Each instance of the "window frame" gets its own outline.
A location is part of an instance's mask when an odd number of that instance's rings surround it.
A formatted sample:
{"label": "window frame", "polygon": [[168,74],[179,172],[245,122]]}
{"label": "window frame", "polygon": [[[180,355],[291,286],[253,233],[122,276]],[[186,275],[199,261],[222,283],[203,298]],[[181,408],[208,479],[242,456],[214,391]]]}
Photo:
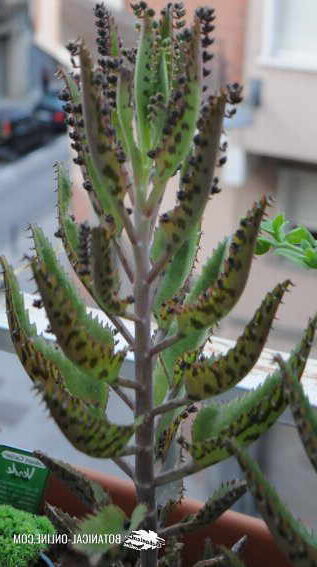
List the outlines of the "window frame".
{"label": "window frame", "polygon": [[275,52],[274,46],[276,35],[276,24],[280,8],[280,4],[278,0],[264,0],[263,6],[262,19],[263,24],[260,51],[260,55],[258,59],[258,63],[264,66],[275,67],[282,69],[297,70],[302,71],[313,72],[317,72],[317,56],[314,58],[307,57],[307,52],[303,51],[292,51],[282,50]]}

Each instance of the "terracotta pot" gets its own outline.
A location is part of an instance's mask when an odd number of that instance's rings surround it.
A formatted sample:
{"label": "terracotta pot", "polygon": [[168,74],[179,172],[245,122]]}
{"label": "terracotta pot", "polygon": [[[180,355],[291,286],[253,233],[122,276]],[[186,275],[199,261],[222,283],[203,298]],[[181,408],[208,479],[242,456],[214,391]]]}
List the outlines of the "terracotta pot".
{"label": "terracotta pot", "polygon": [[[243,558],[247,567],[291,567],[291,565],[277,547],[264,521],[233,511],[226,511],[218,520],[207,527],[194,532],[185,536],[185,554],[183,566],[190,567],[201,558],[204,539],[209,536],[215,544],[223,544],[229,547],[244,535],[248,535],[248,541],[244,551]],[[114,503],[123,509],[129,516],[136,505],[135,489],[132,482],[106,475],[100,472],[78,467],[86,475],[100,484],[110,495]],[[50,503],[77,517],[83,517],[89,510],[69,490],[67,486],[53,475],[50,476],[44,498]],[[176,507],[169,519],[170,523],[178,522],[181,518],[189,514],[195,514],[203,506],[202,502],[192,499],[184,499],[182,503]]]}

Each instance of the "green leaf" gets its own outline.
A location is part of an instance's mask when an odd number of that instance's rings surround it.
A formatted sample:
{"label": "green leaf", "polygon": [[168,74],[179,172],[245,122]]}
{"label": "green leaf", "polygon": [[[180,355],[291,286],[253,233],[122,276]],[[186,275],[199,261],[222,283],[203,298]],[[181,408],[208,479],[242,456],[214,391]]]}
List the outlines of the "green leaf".
{"label": "green leaf", "polygon": [[56,529],[60,533],[66,533],[70,539],[77,530],[78,526],[78,519],[69,515],[68,513],[57,507],[51,505],[47,502],[45,502],[44,509],[45,515],[52,523]]}
{"label": "green leaf", "polygon": [[116,101],[117,113],[122,133],[123,148],[129,157],[132,164],[136,186],[140,183],[141,173],[140,169],[141,163],[141,156],[140,151],[136,144],[133,134],[133,104],[132,100],[133,80],[132,72],[125,68],[121,68],[119,72],[117,90],[117,97]]}
{"label": "green leaf", "polygon": [[117,266],[116,267],[115,251],[113,247],[113,239],[115,235],[115,227],[114,223],[106,223],[92,228],[91,233],[89,258],[90,260],[93,284],[97,296],[103,308],[106,313],[115,314],[124,317],[128,317],[126,310],[127,306],[131,303],[131,297],[121,299],[118,295],[120,284]]}
{"label": "green leaf", "polygon": [[221,485],[210,498],[208,498],[203,507],[196,514],[187,516],[182,519],[180,524],[173,530],[173,526],[169,526],[161,531],[160,534],[164,538],[164,532],[169,535],[182,534],[189,533],[214,522],[246,493],[247,485],[245,481],[241,480],[232,480],[221,484]]}
{"label": "green leaf", "polygon": [[167,267],[159,282],[155,297],[153,309],[155,314],[159,314],[162,303],[172,298],[182,287],[192,272],[197,255],[201,235],[200,224],[194,225],[190,231],[189,237],[183,244],[173,257]]}
{"label": "green leaf", "polygon": [[257,240],[255,251],[255,254],[260,255],[262,255],[266,253],[271,249],[273,245],[271,240],[267,238],[260,236],[259,236]]}
{"label": "green leaf", "polygon": [[[36,325],[31,325],[28,317],[28,313],[25,309],[23,297],[13,271],[4,258],[0,258],[4,271],[4,277],[6,289],[6,301],[9,326],[13,343],[23,366],[32,381],[52,382],[65,385],[72,394],[89,403],[94,403],[96,413],[104,410],[106,405],[108,390],[105,380],[97,381],[81,371],[62,353],[58,346],[54,346],[46,341],[43,337],[37,335]],[[110,333],[109,340],[113,341],[113,337]]]}
{"label": "green leaf", "polygon": [[[126,517],[123,511],[118,506],[112,505],[108,505],[99,511],[97,514],[88,516],[80,523],[77,533],[77,537],[84,534],[99,535],[104,536],[106,534],[121,535],[124,530],[124,524]],[[102,543],[78,543],[74,544],[75,549],[89,554],[104,553],[115,545],[109,541],[110,537],[107,542],[103,536],[102,538]]]}
{"label": "green leaf", "polygon": [[[161,527],[165,525],[169,514],[174,505],[182,500],[184,493],[184,483],[182,478],[156,487],[156,497],[157,507],[159,511],[159,524]],[[174,437],[171,444],[165,460],[162,462],[161,471],[164,472],[175,468],[176,469],[180,467],[182,463],[182,458],[183,454],[182,449]]]}
{"label": "green leaf", "polygon": [[50,243],[39,228],[33,227],[33,235],[38,259],[32,258],[31,263],[32,270],[43,300],[46,312],[53,332],[56,336],[60,346],[66,356],[82,371],[98,380],[104,380],[109,383],[116,380],[126,353],[125,349],[114,354],[113,345],[113,338],[109,341],[109,332],[98,321],[91,318],[86,312],[85,305],[78,296],[74,287],[58,262]]}
{"label": "green leaf", "polygon": [[[162,352],[158,360],[154,369],[154,392],[155,404],[158,405],[162,402],[167,392],[169,383],[166,375],[165,368],[169,371],[170,377],[170,381],[176,386],[180,381],[182,372],[178,372],[179,366],[175,367],[176,360],[186,351],[190,351],[202,345],[206,340],[210,330],[203,329],[202,331],[194,331],[186,336],[171,347]],[[194,283],[190,292],[185,298],[185,304],[196,300],[199,295],[214,284],[218,276],[224,260],[225,253],[227,248],[228,238],[226,238],[218,244],[211,257],[207,259],[198,278]],[[177,323],[173,321],[167,335],[173,335],[177,330]]]}
{"label": "green leaf", "polygon": [[[221,406],[216,406],[213,419],[210,424],[210,414],[203,409],[201,415],[199,411],[192,429],[193,443],[183,442],[184,447],[189,451],[196,462],[203,467],[216,463],[228,457],[228,453],[224,441],[228,437],[235,437],[241,444],[249,444],[255,440],[271,426],[286,408],[287,403],[284,397],[280,370],[276,371],[264,381],[262,385],[241,397]],[[299,344],[291,354],[288,360],[288,365],[299,380],[303,373],[311,347],[317,323],[317,318],[310,322]],[[204,427],[203,420],[206,415],[208,420]],[[195,424],[198,419],[198,428]]]}
{"label": "green leaf", "polygon": [[309,267],[315,269],[317,268],[317,251],[316,249],[308,248],[305,251],[304,263]]}
{"label": "green leaf", "polygon": [[138,528],[145,518],[147,513],[147,506],[144,504],[139,504],[133,511],[130,521],[129,531],[132,531]]}
{"label": "green leaf", "polygon": [[152,93],[149,87],[151,80],[151,67],[154,45],[153,18],[146,13],[142,18],[141,23],[141,29],[137,53],[134,80],[134,94],[136,113],[136,118],[139,146],[143,158],[151,146],[151,125],[148,116],[148,107]]}
{"label": "green leaf", "polygon": [[[187,64],[184,70],[186,78],[186,88],[180,89],[181,97],[175,98],[175,90],[172,91],[168,105],[164,127],[169,129],[170,133],[163,135],[159,145],[155,150],[155,164],[154,183],[163,186],[188,154],[192,140],[195,131],[201,103],[201,76],[202,72],[201,55],[201,29],[199,20],[196,17],[190,35],[183,40],[181,45]],[[172,114],[177,117],[175,121],[172,120]],[[150,197],[149,205],[153,204]]]}
{"label": "green leaf", "polygon": [[236,456],[243,471],[245,472],[248,485],[255,499],[260,512],[267,524],[281,550],[286,554],[292,564],[297,567],[317,567],[317,543],[316,536],[310,533],[302,523],[294,518],[280,498],[275,489],[270,485],[261,472],[258,466],[240,446],[233,439],[227,442],[228,449]]}
{"label": "green leaf", "polygon": [[251,371],[258,359],[264,346],[278,307],[284,294],[291,282],[287,280],[281,284],[278,284],[272,291],[267,294],[261,305],[257,310],[251,320],[246,326],[243,333],[238,339],[235,346],[224,355],[217,358],[205,358],[201,361],[190,363],[183,362],[182,380],[184,381],[187,393],[190,399],[199,400],[207,398],[221,393],[234,386]]}
{"label": "green leaf", "polygon": [[159,459],[165,460],[168,452],[172,443],[176,436],[179,428],[181,424],[184,420],[188,418],[189,414],[197,411],[196,407],[190,404],[185,410],[180,408],[177,414],[171,422],[166,428],[162,428],[163,422],[164,424],[164,419],[161,421],[159,429],[162,429],[158,439],[156,450],[156,457]]}
{"label": "green leaf", "polygon": [[46,404],[52,416],[60,429],[71,443],[76,448],[87,455],[100,458],[110,458],[118,456],[122,453],[128,442],[134,433],[139,422],[129,425],[119,425],[109,422],[105,416],[96,416],[95,412],[91,411],[92,408],[79,399],[71,395],[66,388],[59,384],[47,383],[44,385],[39,382],[35,382],[34,386]]}
{"label": "green leaf", "polygon": [[[146,516],[147,508],[144,504],[139,504],[133,511],[130,521],[129,530],[125,529],[126,516],[120,508],[114,505],[109,505],[100,510],[97,514],[86,517],[79,525],[78,534],[95,534],[104,536],[106,534],[112,534],[120,536],[120,540],[122,543],[127,535],[132,531],[138,528]],[[88,544],[80,543],[75,544],[75,549],[81,550],[88,554],[92,554],[100,552],[104,553],[111,548],[117,545],[109,542],[107,543],[103,541],[103,543],[92,543]]]}
{"label": "green leaf", "polygon": [[194,283],[186,299],[186,303],[190,303],[194,301],[209,288],[215,284],[221,272],[224,263],[228,245],[229,243],[229,237],[225,237],[223,241],[219,242],[217,246],[213,251],[212,255],[208,258],[202,267],[201,272]]}
{"label": "green leaf", "polygon": [[272,228],[274,232],[275,238],[278,240],[283,240],[285,235],[284,234],[283,229],[288,223],[288,221],[285,221],[285,218],[283,214],[278,214],[272,221]]}
{"label": "green leaf", "polygon": [[34,456],[40,460],[50,471],[50,472],[55,474],[61,481],[65,483],[72,493],[76,495],[88,508],[95,509],[101,508],[105,506],[109,503],[109,496],[98,483],[92,480],[69,464],[60,460],[54,459],[45,454],[40,451],[33,451]]}
{"label": "green leaf", "polygon": [[316,411],[311,405],[308,398],[305,394],[302,386],[296,379],[288,366],[283,361],[280,357],[276,357],[276,361],[279,363],[283,380],[283,387],[285,396],[290,406],[297,429],[308,457],[316,472],[317,470],[317,416]]}
{"label": "green leaf", "polygon": [[[226,96],[223,92],[219,97],[210,101],[206,106],[206,111],[202,111],[199,126],[198,143],[188,158],[186,184],[181,176],[181,197],[174,208],[161,216],[159,225],[155,230],[151,253],[152,260],[165,265],[172,256],[181,246],[188,236],[188,232],[193,225],[199,222],[210,198],[210,189],[212,185],[218,152],[219,142],[221,135],[226,102]],[[174,172],[177,167],[173,161],[167,163],[165,158],[162,167],[162,176],[166,174],[168,168]],[[164,183],[160,177],[158,187],[163,187]],[[154,185],[153,194],[155,194],[155,178]],[[173,164],[170,169],[169,163]]]}
{"label": "green leaf", "polygon": [[[89,148],[89,155],[92,167],[101,186],[100,190],[102,194],[107,196],[107,201],[112,209],[104,212],[111,213],[114,217],[118,228],[121,226],[124,207],[122,207],[124,197],[127,192],[131,182],[130,176],[125,162],[121,163],[118,157],[118,152],[119,148],[116,141],[109,115],[101,115],[99,99],[101,94],[93,83],[93,71],[89,53],[82,44],[80,50],[81,83],[83,111],[87,141]],[[94,188],[99,191],[98,186]]]}
{"label": "green leaf", "polygon": [[306,241],[308,243],[312,246],[316,246],[316,241],[313,237],[309,230],[305,227],[303,226],[299,226],[291,231],[286,235],[285,239],[292,244],[301,244],[302,241]]}
{"label": "green leaf", "polygon": [[[239,299],[243,291],[247,281],[250,269],[258,232],[260,224],[267,202],[264,197],[260,202],[256,203],[251,211],[249,211],[246,217],[240,221],[240,225],[232,239],[229,250],[229,254],[225,262],[224,272],[220,276],[215,285],[210,288],[203,294],[198,299],[195,303],[181,306],[175,310],[176,319],[178,323],[178,327],[180,331],[188,333],[194,330],[213,326],[217,323],[232,309]],[[166,318],[171,317],[173,314],[166,314]]]}

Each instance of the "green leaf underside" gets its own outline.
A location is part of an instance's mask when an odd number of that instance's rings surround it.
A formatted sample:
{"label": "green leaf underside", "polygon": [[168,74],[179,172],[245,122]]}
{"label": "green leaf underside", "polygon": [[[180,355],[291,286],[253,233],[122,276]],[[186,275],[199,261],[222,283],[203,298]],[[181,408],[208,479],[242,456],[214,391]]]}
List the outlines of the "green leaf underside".
{"label": "green leaf underside", "polygon": [[[206,340],[209,332],[204,329],[197,331],[195,330],[161,353],[161,357],[164,363],[164,368],[159,357],[155,366],[153,375],[154,379],[154,395],[155,405],[159,405],[164,399],[168,389],[168,380],[164,369],[165,366],[170,374],[170,380],[175,385],[181,383],[182,371],[176,363],[177,359],[185,352],[201,346]],[[227,239],[219,243],[210,258],[208,258],[203,267],[201,273],[192,287],[191,291],[185,298],[185,302],[196,300],[199,295],[214,284],[219,275],[226,249]],[[175,334],[177,330],[177,324],[173,320],[168,333],[170,335]]]}
{"label": "green leaf underside", "polygon": [[277,310],[284,293],[290,284],[289,279],[278,285],[273,290],[267,294],[261,305],[257,310],[251,320],[245,328],[243,333],[238,339],[235,346],[224,355],[219,357],[215,361],[214,357],[207,358],[201,362],[193,362],[191,365],[183,361],[184,368],[182,379],[185,384],[187,393],[190,398],[194,400],[204,399],[221,393],[234,386],[251,371],[254,365],[257,361],[263,348]]}
{"label": "green leaf underside", "polygon": [[152,93],[149,87],[151,70],[151,57],[154,40],[153,27],[152,29],[153,18],[147,14],[142,18],[141,25],[141,29],[137,53],[134,80],[134,92],[136,112],[138,140],[140,149],[143,155],[150,149],[151,143],[151,125],[148,119],[148,106],[150,102],[150,97]]}
{"label": "green leaf underside", "polygon": [[96,185],[97,195],[107,195],[107,200],[111,208],[104,212],[111,213],[114,217],[119,227],[121,224],[121,215],[123,204],[123,199],[128,189],[130,183],[129,174],[124,163],[119,163],[117,152],[118,148],[114,134],[106,133],[106,126],[111,127],[109,116],[104,116],[102,123],[99,105],[99,99],[101,94],[93,83],[92,85],[93,72],[89,53],[83,45],[81,45],[80,54],[82,97],[83,112],[85,124],[85,129],[90,152],[91,167],[94,171],[96,176],[92,183],[98,179],[101,186]]}
{"label": "green leaf underside", "polygon": [[221,269],[225,259],[229,239],[227,236],[223,241],[219,242],[217,246],[213,251],[212,255],[208,258],[202,267],[201,272],[194,283],[186,299],[186,303],[191,303],[197,299],[202,293],[215,284],[221,272]]}
{"label": "green leaf underside", "polygon": [[[72,189],[69,177],[63,166],[58,163],[57,170],[57,181],[58,203],[58,217],[60,233],[66,254],[70,263],[76,274],[89,293],[93,294],[90,275],[85,268],[87,268],[79,261],[80,236],[78,224],[71,218],[69,212],[72,196]],[[96,297],[92,297],[95,301]]]}
{"label": "green leaf underside", "polygon": [[[97,514],[88,516],[80,523],[78,531],[79,534],[108,534],[121,535],[121,541],[124,541],[125,537],[132,531],[137,529],[143,521],[146,515],[147,509],[144,504],[139,504],[133,511],[130,519],[129,530],[125,529],[126,514],[118,506],[112,505],[107,506],[100,510]],[[111,543],[105,543],[103,537],[103,543],[94,543],[88,544],[78,543],[74,545],[75,549],[81,550],[89,554],[108,551],[111,547],[119,547]]]}
{"label": "green leaf underside", "polygon": [[302,385],[298,383],[289,368],[286,367],[281,369],[283,380],[283,387],[286,398],[290,406],[297,428],[299,434],[308,457],[315,470],[317,471],[317,418],[316,411],[311,405],[308,398],[305,394]]}
{"label": "green leaf underside", "polygon": [[191,228],[189,237],[182,245],[172,258],[159,282],[155,297],[153,309],[155,315],[159,317],[159,311],[163,303],[164,302],[171,299],[182,287],[192,272],[197,255],[200,239],[201,238],[200,223],[199,223]]}
{"label": "green leaf underside", "polygon": [[[198,464],[205,467],[227,458],[229,454],[224,443],[225,439],[233,436],[242,444],[248,444],[254,441],[271,426],[286,408],[287,403],[283,395],[281,373],[278,369],[270,376],[259,387],[245,395],[226,404],[220,405],[213,404],[199,411],[196,417],[192,430],[192,445],[184,441],[184,445]],[[291,354],[287,363],[298,380],[302,376],[311,347],[317,323],[317,319],[310,321],[300,343]]]}
{"label": "green leaf underside", "polygon": [[134,173],[136,183],[140,174],[140,164],[141,156],[140,151],[135,142],[133,134],[133,111],[132,98],[133,80],[132,73],[123,67],[119,73],[117,91],[117,97],[116,102],[118,119],[121,127],[123,148],[128,155],[132,164]]}
{"label": "green leaf underside", "polygon": [[152,260],[160,262],[171,257],[180,247],[187,238],[188,230],[195,224],[199,222],[210,197],[210,190],[213,180],[222,125],[226,101],[225,95],[220,95],[215,102],[209,104],[207,113],[202,114],[202,124],[199,130],[201,141],[190,156],[196,160],[195,165],[188,166],[188,179],[183,189],[184,195],[174,209],[161,217],[159,226],[155,231],[151,254]]}
{"label": "green leaf underside", "polygon": [[247,489],[247,483],[243,480],[234,480],[223,483],[205,503],[204,505],[197,514],[187,516],[180,522],[184,525],[180,529],[180,533],[187,533],[195,530],[203,526],[209,525],[217,519],[246,493]]}
{"label": "green leaf underside", "polygon": [[[88,244],[85,239],[81,239],[81,235],[78,224],[72,220],[71,216],[67,215],[71,197],[71,186],[70,181],[63,167],[59,165],[57,170],[58,184],[58,207],[59,225],[63,243],[68,259],[77,276],[97,305],[102,309],[104,308],[103,302],[96,292],[94,286],[90,267],[80,261],[81,253],[81,249]],[[113,336],[109,327],[109,339]],[[86,254],[89,251],[85,250]],[[88,228],[89,234],[90,229]]]}
{"label": "green leaf underside", "polygon": [[76,495],[88,508],[96,509],[105,506],[109,503],[109,497],[100,484],[91,480],[85,475],[67,463],[60,460],[54,459],[47,455],[39,451],[34,451],[33,454],[37,458],[53,473],[62,481],[67,484],[72,493]]}
{"label": "green leaf underside", "polygon": [[293,565],[297,567],[317,567],[317,542],[315,534],[310,533],[302,523],[294,518],[281,500],[278,494],[265,478],[258,466],[240,446],[236,441],[230,440],[229,445],[230,452],[236,456],[242,469],[246,475],[248,485],[255,499],[260,512],[267,524],[282,551],[284,551]]}
{"label": "green leaf underside", "polygon": [[62,164],[57,164],[56,168],[57,178],[58,213],[59,226],[64,247],[72,266],[76,265],[78,261],[77,253],[79,245],[78,225],[72,219],[69,212],[72,196],[72,188],[70,179],[67,172]]}
{"label": "green leaf underside", "polygon": [[43,233],[39,228],[33,227],[33,235],[38,259],[33,258],[31,262],[33,273],[43,300],[46,312],[53,332],[56,336],[60,346],[66,356],[84,372],[96,379],[112,383],[117,377],[126,351],[121,351],[114,353],[113,346],[109,340],[109,334],[97,320],[93,320],[85,311],[85,307],[56,258],[54,251]]}
{"label": "green leaf underside", "polygon": [[57,346],[52,346],[42,337],[37,335],[36,325],[30,323],[27,310],[25,310],[23,297],[12,269],[7,263],[4,257],[0,261],[4,270],[6,290],[6,299],[8,322],[13,343],[22,365],[32,381],[40,381],[44,383],[51,381],[56,384],[64,384],[72,394],[79,397],[87,402],[95,405],[95,412],[99,411],[106,406],[108,390],[104,380],[98,382],[79,370],[61,351]]}
{"label": "green leaf underside", "polygon": [[115,226],[100,225],[91,229],[91,253],[90,257],[93,283],[96,293],[102,305],[105,312],[123,316],[126,314],[126,308],[129,303],[129,299],[119,299],[118,294],[119,288],[118,271],[115,263],[112,239],[115,233]]}
{"label": "green leaf underside", "polygon": [[101,458],[110,458],[120,455],[134,433],[137,426],[133,424],[124,426],[117,425],[109,422],[105,416],[99,417],[94,414],[90,411],[90,407],[81,400],[71,395],[67,389],[61,386],[57,387],[54,383],[46,383],[44,387],[39,381],[34,384],[36,389],[40,394],[56,423],[62,432],[75,448],[89,456]]}
{"label": "green leaf underside", "polygon": [[192,329],[196,329],[213,326],[233,308],[239,299],[245,287],[250,269],[258,232],[267,202],[265,196],[260,202],[255,204],[253,208],[244,219],[240,222],[240,227],[235,233],[232,239],[229,250],[229,254],[225,262],[224,270],[214,286],[208,289],[205,293],[200,296],[195,304],[188,304],[180,306],[178,310],[175,309],[179,329],[187,332]]}

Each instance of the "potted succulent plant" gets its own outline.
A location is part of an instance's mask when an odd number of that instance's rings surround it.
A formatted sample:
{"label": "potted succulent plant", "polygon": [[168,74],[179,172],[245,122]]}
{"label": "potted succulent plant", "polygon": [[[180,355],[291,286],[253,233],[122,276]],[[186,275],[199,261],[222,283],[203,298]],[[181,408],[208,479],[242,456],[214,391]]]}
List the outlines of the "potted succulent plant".
{"label": "potted succulent plant", "polygon": [[[47,342],[29,320],[14,273],[3,256],[1,262],[4,271],[7,312],[12,339],[21,362],[60,429],[77,449],[91,456],[114,460],[131,479],[130,485],[109,478],[102,483],[107,492],[100,490],[99,479],[39,453],[35,454],[56,474],[48,488],[46,512],[58,528],[76,539],[65,564],[82,564],[159,566],[168,565],[241,565],[242,535],[250,536],[244,551],[247,565],[266,565],[270,550],[277,554],[269,565],[287,566],[261,521],[245,518],[246,524],[232,525],[241,515],[224,513],[246,490],[246,481],[233,481],[222,485],[203,505],[183,500],[183,479],[226,458],[239,446],[251,443],[270,427],[287,406],[280,368],[259,388],[223,406],[210,399],[234,386],[252,369],[261,352],[282,297],[291,284],[288,280],[276,286],[264,299],[232,349],[219,358],[205,356],[203,350],[218,322],[233,309],[245,288],[262,220],[269,202],[262,197],[239,223],[234,234],[218,244],[196,279],[191,278],[201,237],[201,222],[208,202],[219,193],[217,170],[225,161],[222,137],[224,117],[232,114],[241,99],[241,86],[232,83],[218,93],[210,93],[203,80],[208,76],[215,16],[213,8],[197,8],[192,25],[186,27],[184,4],[168,4],[158,17],[143,1],[132,6],[139,23],[140,38],[137,49],[125,50],[112,17],[103,4],[95,5],[98,57],[95,65],[83,41],[68,44],[75,72],[64,74],[66,87],[61,93],[75,156],[98,221],[95,226],[77,223],[70,213],[72,186],[63,165],[56,165],[59,227],[56,236],[60,237],[75,274],[110,322],[105,326],[88,315],[85,304],[59,262],[53,248],[39,227],[31,226],[35,254],[28,258],[40,296],[34,305],[45,310],[56,342]],[[312,319],[286,365],[299,381],[309,354],[317,321]],[[123,425],[110,422],[106,415],[109,389],[114,391],[131,409],[131,424]],[[120,544],[137,529],[154,537],[154,542],[137,550]],[[170,179],[179,176],[174,208],[159,215],[161,203]],[[121,263],[134,291],[132,296],[120,297],[117,263]],[[133,380],[122,377],[120,369],[129,349],[134,353],[135,375]],[[75,500],[63,510],[64,494],[60,480],[65,481],[82,504]],[[178,434],[188,415],[194,415],[190,439]],[[127,346],[116,350],[115,333],[120,332]],[[202,545],[192,544],[196,528],[201,529]],[[101,535],[98,540],[82,542],[82,535]],[[232,547],[220,547],[203,541],[209,533],[215,543]],[[134,322],[134,334],[128,330],[125,320]],[[183,552],[182,537],[191,542]],[[262,533],[262,544],[256,538],[256,532]],[[134,467],[125,458],[133,455]]]}

